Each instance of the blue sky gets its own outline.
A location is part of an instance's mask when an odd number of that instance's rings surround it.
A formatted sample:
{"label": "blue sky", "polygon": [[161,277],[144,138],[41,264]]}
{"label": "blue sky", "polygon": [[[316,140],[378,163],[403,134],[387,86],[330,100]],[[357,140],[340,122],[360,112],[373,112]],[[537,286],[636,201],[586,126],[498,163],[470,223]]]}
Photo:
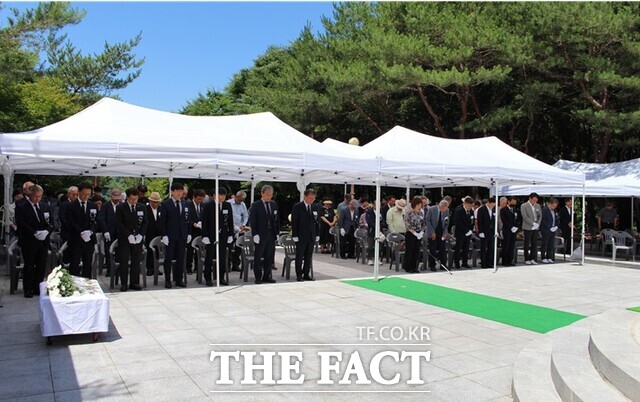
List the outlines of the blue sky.
{"label": "blue sky", "polygon": [[[118,94],[124,101],[142,106],[169,111],[178,111],[191,99],[211,88],[222,90],[237,71],[252,65],[254,59],[263,53],[270,45],[286,45],[296,39],[306,24],[310,23],[314,33],[322,30],[321,17],[332,15],[332,2],[73,2],[74,6],[86,10],[88,14],[80,24],[66,29],[70,40],[84,52],[101,51],[105,41],[111,43],[127,40],[142,31],[142,40],[135,53],[146,58],[141,76]],[[38,3],[4,2],[5,8],[0,13],[3,26],[10,7],[21,9],[32,7]]]}

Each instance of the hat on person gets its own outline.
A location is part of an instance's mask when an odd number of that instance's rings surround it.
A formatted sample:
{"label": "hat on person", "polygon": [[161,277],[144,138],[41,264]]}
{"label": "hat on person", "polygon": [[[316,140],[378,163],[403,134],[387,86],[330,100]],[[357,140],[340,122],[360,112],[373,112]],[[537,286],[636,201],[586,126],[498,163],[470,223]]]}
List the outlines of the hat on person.
{"label": "hat on person", "polygon": [[334,203],[330,200],[325,200],[324,199],[323,204],[331,204]]}
{"label": "hat on person", "polygon": [[398,208],[403,209],[406,207],[406,200],[402,199],[398,200],[397,199],[396,205]]}
{"label": "hat on person", "polygon": [[160,196],[158,192],[152,192],[148,199],[150,201],[156,202],[160,202],[161,200]]}

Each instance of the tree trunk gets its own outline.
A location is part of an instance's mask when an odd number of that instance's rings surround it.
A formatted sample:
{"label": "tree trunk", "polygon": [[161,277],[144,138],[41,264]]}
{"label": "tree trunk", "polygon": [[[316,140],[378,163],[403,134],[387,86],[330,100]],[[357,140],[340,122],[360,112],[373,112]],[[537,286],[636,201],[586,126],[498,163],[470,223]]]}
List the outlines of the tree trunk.
{"label": "tree trunk", "polygon": [[437,130],[443,138],[448,138],[448,134],[442,125],[439,116],[437,115],[428,101],[421,85],[418,83],[415,88],[417,91],[422,102],[433,120]]}
{"label": "tree trunk", "polygon": [[350,101],[353,107],[367,120],[375,127],[379,134],[383,134],[383,131],[379,125],[361,108],[360,107],[354,100]]}
{"label": "tree trunk", "polygon": [[458,91],[457,96],[459,100],[461,109],[461,114],[459,122],[460,129],[459,138],[464,140],[465,136],[465,126],[468,119],[468,108],[469,88],[468,86],[464,86],[461,91]]}

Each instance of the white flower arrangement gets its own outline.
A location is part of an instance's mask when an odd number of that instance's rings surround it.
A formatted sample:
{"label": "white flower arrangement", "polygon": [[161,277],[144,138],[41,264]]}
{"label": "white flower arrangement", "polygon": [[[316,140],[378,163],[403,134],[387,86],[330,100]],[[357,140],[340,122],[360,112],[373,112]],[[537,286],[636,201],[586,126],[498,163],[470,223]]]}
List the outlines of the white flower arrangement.
{"label": "white flower arrangement", "polygon": [[80,290],[74,282],[72,277],[68,271],[60,266],[54,268],[47,278],[46,288],[47,286],[47,294],[51,297],[66,297],[78,295],[80,294]]}

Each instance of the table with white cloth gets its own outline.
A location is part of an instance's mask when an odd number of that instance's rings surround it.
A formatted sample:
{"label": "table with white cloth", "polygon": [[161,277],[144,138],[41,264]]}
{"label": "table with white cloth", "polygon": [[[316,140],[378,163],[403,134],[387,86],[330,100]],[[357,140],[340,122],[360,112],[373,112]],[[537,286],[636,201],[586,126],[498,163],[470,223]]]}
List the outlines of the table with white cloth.
{"label": "table with white cloth", "polygon": [[39,301],[40,325],[42,336],[48,338],[46,343],[51,344],[51,336],[93,333],[93,341],[97,340],[97,333],[109,331],[109,300],[103,292],[97,280],[92,280],[75,276],[71,276],[74,282],[80,290],[80,295],[65,297],[51,297],[47,295],[46,282],[40,283],[40,297]]}

